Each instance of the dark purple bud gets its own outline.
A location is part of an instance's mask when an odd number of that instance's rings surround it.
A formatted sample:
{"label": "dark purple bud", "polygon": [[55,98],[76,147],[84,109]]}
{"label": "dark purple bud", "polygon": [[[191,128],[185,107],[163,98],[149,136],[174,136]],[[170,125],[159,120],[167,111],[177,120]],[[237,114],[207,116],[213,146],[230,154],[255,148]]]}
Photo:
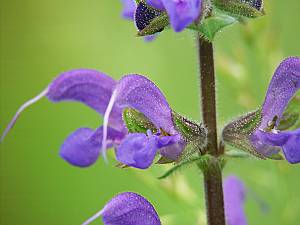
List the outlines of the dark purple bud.
{"label": "dark purple bud", "polygon": [[[161,15],[161,11],[153,8],[149,6],[143,2],[140,2],[137,7],[135,14],[135,22],[137,27],[140,31],[147,27],[155,18]],[[162,31],[161,29],[160,31]]]}

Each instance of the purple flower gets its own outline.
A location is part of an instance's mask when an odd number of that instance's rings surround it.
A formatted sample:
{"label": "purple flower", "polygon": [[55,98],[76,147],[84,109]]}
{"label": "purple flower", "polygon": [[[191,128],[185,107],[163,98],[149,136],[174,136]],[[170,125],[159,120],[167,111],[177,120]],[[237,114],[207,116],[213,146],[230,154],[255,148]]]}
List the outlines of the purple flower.
{"label": "purple flower", "polygon": [[161,10],[165,10],[168,14],[170,19],[170,23],[175,32],[179,32],[181,31],[196,20],[198,19],[201,14],[202,4],[202,0],[147,0],[147,3],[152,6],[156,8]]}
{"label": "purple flower", "polygon": [[273,146],[281,147],[288,162],[293,163],[300,163],[300,128],[290,131],[282,131],[278,129],[278,126],[285,110],[290,100],[300,88],[300,57],[291,57],[284,60],[279,66],[275,72],[269,86],[262,109],[262,117],[260,125],[254,132],[251,137],[252,143],[258,151],[266,155],[273,150],[277,148]]}
{"label": "purple flower", "polygon": [[[102,153],[105,159],[106,148],[115,147],[117,160],[126,165],[143,169],[147,168],[152,164],[157,152],[169,159],[176,160],[184,147],[184,142],[181,137],[175,129],[172,118],[172,111],[164,96],[154,83],[142,76],[133,74],[124,76],[117,82],[110,77],[100,72],[87,69],[80,69],[66,72],[60,75],[39,95],[26,103],[20,108],[11,122],[3,134],[2,139],[12,127],[20,114],[24,109],[44,96],[53,102],[70,101],[75,101],[80,102],[88,106],[104,116],[104,124],[95,130],[88,128],[80,128],[70,134],[61,147],[60,152],[61,157],[71,164],[80,167],[86,167],[91,165],[97,160],[102,146]],[[129,133],[122,119],[122,113],[124,108],[131,108],[136,110],[143,114],[156,128],[155,134],[149,130],[145,133]]]}
{"label": "purple flower", "polygon": [[142,196],[132,192],[126,192],[117,195],[106,204],[102,210],[97,213],[88,220],[81,225],[87,225],[95,220],[100,217],[102,217],[103,223],[106,225],[161,225],[161,223],[158,215],[151,203],[149,202]]}
{"label": "purple flower", "polygon": [[247,219],[244,211],[244,207],[246,195],[246,191],[244,185],[241,180],[234,176],[228,176],[223,183],[224,201],[224,202],[226,221],[228,225],[247,225]]}

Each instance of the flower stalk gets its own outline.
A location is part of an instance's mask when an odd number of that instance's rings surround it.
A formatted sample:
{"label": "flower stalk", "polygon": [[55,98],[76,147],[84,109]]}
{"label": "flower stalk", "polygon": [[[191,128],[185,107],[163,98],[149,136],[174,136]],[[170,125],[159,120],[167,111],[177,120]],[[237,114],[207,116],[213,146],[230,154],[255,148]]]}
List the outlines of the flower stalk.
{"label": "flower stalk", "polygon": [[222,177],[222,170],[218,158],[222,154],[222,150],[218,148],[217,131],[216,106],[215,89],[215,76],[214,67],[213,44],[205,39],[198,33],[197,36],[200,73],[200,81],[201,103],[202,118],[204,126],[206,126],[208,132],[207,139],[207,145],[205,151],[212,156],[208,163],[206,168],[200,167],[202,169],[204,177],[204,182],[207,216],[207,225],[225,225],[224,202],[223,198]]}

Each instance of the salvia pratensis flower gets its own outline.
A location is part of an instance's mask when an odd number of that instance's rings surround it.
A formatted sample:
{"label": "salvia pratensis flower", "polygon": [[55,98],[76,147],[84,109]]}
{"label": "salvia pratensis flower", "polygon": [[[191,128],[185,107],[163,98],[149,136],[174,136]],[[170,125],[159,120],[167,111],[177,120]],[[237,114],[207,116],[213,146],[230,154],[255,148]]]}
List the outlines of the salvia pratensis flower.
{"label": "salvia pratensis flower", "polygon": [[81,225],[87,225],[102,216],[102,220],[105,225],[161,225],[159,217],[155,209],[149,201],[140,195],[132,192],[126,192],[117,195],[113,198],[97,213],[88,220]]}
{"label": "salvia pratensis flower", "polygon": [[[300,127],[297,127],[293,130],[286,130],[294,124],[291,124],[287,126],[282,126],[284,119],[284,113],[289,103],[299,89],[300,87],[300,57],[291,57],[286,59],[279,65],[274,74],[271,81],[263,104],[260,110],[246,115],[239,118],[226,126],[223,131],[223,139],[230,144],[236,144],[243,149],[242,139],[248,139],[248,141],[257,152],[267,157],[271,157],[281,148],[287,161],[291,163],[300,163]],[[246,133],[247,135],[242,137],[240,134]],[[250,124],[255,124],[255,126],[250,126]]]}
{"label": "salvia pratensis flower", "polygon": [[[80,102],[88,106],[104,116],[104,124],[95,130],[88,128],[79,128],[68,136],[61,147],[60,152],[61,157],[71,164],[80,167],[86,167],[92,165],[97,159],[102,147],[102,153],[105,159],[107,148],[114,147],[117,160],[125,165],[142,169],[148,168],[152,164],[155,157],[158,153],[168,161],[173,161],[177,160],[184,148],[186,141],[176,129],[172,111],[164,96],[157,86],[145,77],[137,74],[132,74],[124,76],[117,82],[105,74],[94,70],[84,69],[79,69],[63,73],[51,82],[49,86],[40,94],[20,107],[15,116],[3,134],[2,139],[12,127],[23,110],[27,107],[45,96],[52,102],[71,101]],[[205,139],[205,129],[201,127],[203,134],[203,139]]]}

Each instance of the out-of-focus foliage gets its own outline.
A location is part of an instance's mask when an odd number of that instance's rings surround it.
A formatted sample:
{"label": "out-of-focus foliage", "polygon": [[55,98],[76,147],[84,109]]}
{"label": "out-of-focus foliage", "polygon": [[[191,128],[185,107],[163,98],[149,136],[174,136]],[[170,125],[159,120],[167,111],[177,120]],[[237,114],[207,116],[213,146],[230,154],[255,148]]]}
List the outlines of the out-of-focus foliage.
{"label": "out-of-focus foliage", "polygon": [[[179,34],[170,30],[163,32],[154,42],[144,43],[143,38],[137,38],[133,23],[120,19],[121,5],[119,1],[94,0],[90,1],[61,1],[14,0],[1,2],[0,45],[1,56],[0,67],[0,133],[4,131],[5,127],[20,104],[40,92],[58,73],[75,68],[95,68],[118,78],[123,74],[136,72],[146,75],[157,84],[164,93],[175,111],[199,121],[198,84],[195,46],[195,38],[190,30]],[[55,104],[43,100],[25,112],[0,148],[0,224],[11,225],[19,224],[28,225],[79,224],[99,209],[118,192],[133,191],[141,193],[155,205],[165,225],[190,224],[205,224],[205,217],[202,178],[196,168],[190,166],[163,180],[155,179],[171,167],[167,165],[155,165],[148,171],[115,168],[115,163],[111,157],[107,166],[101,159],[92,168],[82,169],[72,167],[58,156],[58,150],[65,137],[76,128],[83,126],[97,127],[102,119],[97,114],[85,107],[75,103],[63,103]],[[266,15],[247,24],[230,26],[217,34],[215,45],[219,124],[220,128],[234,117],[256,108],[262,103],[270,78],[278,64],[284,57],[300,53],[299,9],[300,5],[298,0],[281,1],[271,0],[265,3]],[[300,219],[299,166],[282,161],[243,159],[235,159],[228,162],[225,168],[225,174],[235,173],[239,175],[256,197],[250,194],[246,209],[250,224],[276,224],[295,225]],[[262,212],[256,202],[257,196],[263,199],[269,206],[269,212]]]}

